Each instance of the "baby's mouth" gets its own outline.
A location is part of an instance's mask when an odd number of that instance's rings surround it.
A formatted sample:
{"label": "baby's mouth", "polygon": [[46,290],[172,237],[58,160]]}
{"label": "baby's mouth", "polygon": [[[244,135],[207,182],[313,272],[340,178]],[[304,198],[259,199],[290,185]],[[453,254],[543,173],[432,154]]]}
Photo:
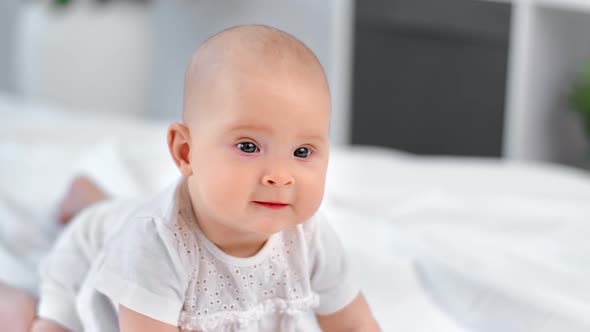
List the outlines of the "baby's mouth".
{"label": "baby's mouth", "polygon": [[267,208],[275,210],[282,209],[288,206],[289,204],[284,203],[280,202],[273,202],[257,201],[253,201],[258,205]]}

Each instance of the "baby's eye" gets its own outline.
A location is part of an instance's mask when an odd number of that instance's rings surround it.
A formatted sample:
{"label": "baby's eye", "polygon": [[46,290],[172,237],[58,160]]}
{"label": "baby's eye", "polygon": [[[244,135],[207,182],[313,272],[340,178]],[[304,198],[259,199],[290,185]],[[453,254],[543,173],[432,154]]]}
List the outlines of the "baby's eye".
{"label": "baby's eye", "polygon": [[307,158],[311,155],[311,151],[309,148],[305,147],[298,147],[294,152],[294,156],[298,158]]}
{"label": "baby's eye", "polygon": [[236,145],[236,147],[245,153],[253,153],[261,151],[259,149],[254,143],[250,142],[241,142]]}

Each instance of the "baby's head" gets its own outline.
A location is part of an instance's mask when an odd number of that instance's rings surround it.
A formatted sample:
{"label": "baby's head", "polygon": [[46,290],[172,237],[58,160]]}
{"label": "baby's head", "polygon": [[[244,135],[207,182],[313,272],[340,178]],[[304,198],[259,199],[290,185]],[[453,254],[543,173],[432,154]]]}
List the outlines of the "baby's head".
{"label": "baby's head", "polygon": [[330,98],[328,84],[322,67],[312,52],[301,42],[287,33],[264,26],[241,26],[226,30],[210,38],[197,50],[186,72],[183,123],[170,125],[168,139],[171,152],[177,165],[187,180],[192,203],[198,220],[246,235],[268,236],[289,226],[305,222],[317,211],[323,197],[329,150],[328,135],[329,130]]}

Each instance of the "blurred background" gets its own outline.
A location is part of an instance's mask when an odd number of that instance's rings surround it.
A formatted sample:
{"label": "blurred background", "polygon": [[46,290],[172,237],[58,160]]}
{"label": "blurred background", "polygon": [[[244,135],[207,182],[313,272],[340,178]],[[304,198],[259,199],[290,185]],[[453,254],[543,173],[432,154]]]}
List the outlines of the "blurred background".
{"label": "blurred background", "polygon": [[191,53],[208,36],[230,26],[248,23],[268,24],[290,32],[308,44],[320,58],[329,77],[334,103],[332,140],[338,144],[362,144],[385,146],[415,153],[494,157],[555,162],[585,167],[588,163],[590,149],[584,129],[584,118],[572,111],[571,95],[590,55],[590,6],[584,0],[502,1],[455,0],[371,0],[289,1],[107,0],[69,0],[35,1],[3,0],[0,5],[0,91],[29,100],[49,102],[74,108],[133,114],[148,118],[177,119],[181,111],[183,73]]}

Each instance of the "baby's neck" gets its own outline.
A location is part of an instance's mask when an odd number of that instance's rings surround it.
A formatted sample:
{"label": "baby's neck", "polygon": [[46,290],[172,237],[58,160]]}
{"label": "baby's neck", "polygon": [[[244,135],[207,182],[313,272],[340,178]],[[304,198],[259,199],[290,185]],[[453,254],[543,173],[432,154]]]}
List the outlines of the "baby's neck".
{"label": "baby's neck", "polygon": [[214,241],[209,238],[213,243],[225,253],[231,256],[243,258],[251,257],[257,254],[262,248],[266,242],[266,240],[260,244],[260,241],[249,243],[222,243]]}
{"label": "baby's neck", "polygon": [[204,235],[220,249],[227,254],[236,257],[244,258],[253,256],[260,251],[268,239],[269,238],[256,234],[245,234],[215,223],[201,222],[197,217],[197,223]]}
{"label": "baby's neck", "polygon": [[261,234],[252,233],[248,233],[226,226],[219,222],[213,221],[198,215],[193,209],[195,219],[194,219],[204,236],[226,254],[236,257],[244,258],[253,256],[261,250],[269,237]]}

